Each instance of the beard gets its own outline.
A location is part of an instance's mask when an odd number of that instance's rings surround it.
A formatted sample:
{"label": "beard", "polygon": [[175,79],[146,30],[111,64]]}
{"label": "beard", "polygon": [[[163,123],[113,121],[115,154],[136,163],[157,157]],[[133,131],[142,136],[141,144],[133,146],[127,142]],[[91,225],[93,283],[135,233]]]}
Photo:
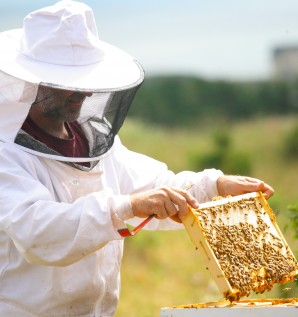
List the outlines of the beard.
{"label": "beard", "polygon": [[66,122],[71,122],[75,121],[79,118],[82,106],[84,101],[86,97],[85,95],[79,92],[75,92],[68,96],[66,99],[64,95],[58,93],[54,93],[46,97],[39,103],[40,109],[44,116],[53,119]]}

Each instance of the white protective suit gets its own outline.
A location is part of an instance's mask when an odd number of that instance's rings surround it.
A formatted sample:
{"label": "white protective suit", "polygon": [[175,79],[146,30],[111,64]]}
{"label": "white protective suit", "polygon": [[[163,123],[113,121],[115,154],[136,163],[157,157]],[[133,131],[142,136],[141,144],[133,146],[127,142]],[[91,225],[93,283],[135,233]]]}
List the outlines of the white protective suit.
{"label": "white protective suit", "polygon": [[[118,218],[127,218],[130,213],[130,203],[128,194],[161,186],[170,185],[181,187],[190,182],[196,184],[193,192],[200,202],[209,200],[217,194],[216,181],[222,172],[210,169],[200,173],[185,172],[175,175],[167,169],[166,165],[150,158],[127,150],[117,139],[111,150],[103,157],[95,168],[88,172],[79,170],[52,159],[43,158],[24,152],[18,145],[4,143],[0,144],[0,201],[1,205],[0,224],[0,317],[65,316],[113,316],[119,296],[120,268],[123,249],[123,239],[117,232],[117,221],[113,221],[113,214],[118,213]],[[160,221],[154,219],[149,225],[153,229],[168,229],[178,227],[174,222]]]}
{"label": "white protective suit", "polygon": [[[133,219],[129,194],[169,185],[181,188],[191,183],[195,185],[189,191],[202,203],[218,195],[216,181],[223,174],[217,170],[206,170],[200,173],[183,172],[176,175],[167,169],[165,164],[140,154],[129,151],[115,134],[121,126],[134,93],[123,87],[137,85],[142,81],[143,74],[136,63],[109,46],[99,43],[105,50],[104,58],[100,56],[98,64],[68,66],[64,68],[60,65],[53,65],[47,60],[45,64],[35,58],[35,50],[28,58],[29,42],[25,46],[24,54],[13,56],[21,52],[10,49],[19,37],[20,31],[0,35],[0,42],[6,41],[6,45],[1,46],[0,71],[0,284],[0,317],[110,317],[114,314],[119,297],[120,269],[124,240],[117,231],[124,227],[128,221],[137,225],[142,219]],[[106,85],[95,102],[91,102],[93,123],[85,123],[88,140],[94,149],[98,140],[110,150],[100,152],[102,146],[96,147],[101,155],[90,158],[91,168],[81,168],[66,163],[79,161],[40,151],[33,147],[16,144],[16,137],[27,136],[20,129],[35,99],[40,82],[54,83],[59,80],[60,86],[90,88]],[[63,13],[67,10],[67,23],[60,27],[74,27],[74,32],[60,33],[93,36],[91,31],[78,33],[80,12],[87,9],[88,23],[82,23],[83,27],[91,25],[90,10],[71,1],[62,1],[57,8],[46,8],[46,13],[51,10],[51,15],[35,15],[43,21],[51,17],[50,23],[54,23],[53,16],[58,15],[57,22],[63,21]],[[146,229],[174,229],[183,227],[173,221],[152,219]],[[42,32],[41,27],[47,27],[47,23],[38,23],[28,30]],[[64,46],[65,41],[61,41],[64,52],[70,48],[72,55],[74,49],[80,50],[82,46]],[[73,7],[76,15],[74,23],[70,23]],[[55,70],[49,75],[42,67]],[[116,82],[113,89],[108,89],[116,77]],[[95,41],[97,46],[97,39],[92,38],[85,46]],[[36,20],[33,14],[26,23]],[[37,33],[37,44],[43,39]],[[21,63],[21,67],[16,68],[15,62]],[[102,78],[96,72],[98,66]],[[120,86],[119,94],[114,88]],[[36,52],[40,55],[40,46]],[[45,55],[49,51],[46,46]],[[70,7],[65,9],[65,3]]]}

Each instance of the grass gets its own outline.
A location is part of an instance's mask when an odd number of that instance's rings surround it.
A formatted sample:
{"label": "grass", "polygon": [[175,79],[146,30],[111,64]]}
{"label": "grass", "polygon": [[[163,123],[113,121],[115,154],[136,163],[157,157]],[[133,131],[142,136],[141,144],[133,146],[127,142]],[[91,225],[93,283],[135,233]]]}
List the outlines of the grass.
{"label": "grass", "polygon": [[[128,316],[133,317],[148,317],[159,316],[159,308],[176,305],[221,300],[222,296],[218,291],[216,286],[185,230],[157,232],[141,231],[136,236],[126,239],[126,244],[122,267],[122,291],[116,317]],[[253,165],[252,176],[263,179],[275,188],[275,194],[269,202],[271,206],[276,212],[279,225],[293,251],[297,252],[292,233],[290,229],[284,230],[288,221],[287,206],[298,203],[297,187],[298,162],[285,160],[283,153],[283,141],[285,136],[297,122],[297,117],[272,117],[264,119],[229,124],[228,128],[232,136],[233,146],[251,156]],[[204,152],[210,151],[212,144],[211,136],[214,131],[222,125],[226,128],[226,124],[218,123],[186,129],[164,129],[146,126],[140,123],[128,120],[121,131],[122,142],[132,150],[148,155],[168,163],[169,168],[175,171],[190,169],[188,155],[196,148]],[[277,286],[270,292],[257,296],[252,293],[251,297],[298,297],[297,286],[289,285],[290,291],[285,292],[285,286]]]}

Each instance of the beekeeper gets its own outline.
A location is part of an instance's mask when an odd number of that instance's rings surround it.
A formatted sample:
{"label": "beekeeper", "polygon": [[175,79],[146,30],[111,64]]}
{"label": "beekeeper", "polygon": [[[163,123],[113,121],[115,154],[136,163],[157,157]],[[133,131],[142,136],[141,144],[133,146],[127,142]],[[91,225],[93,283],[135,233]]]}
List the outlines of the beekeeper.
{"label": "beekeeper", "polygon": [[[1,50],[0,55],[0,206],[0,317],[66,316],[113,316],[118,302],[120,278],[119,271],[123,249],[123,238],[118,230],[126,227],[126,222],[139,223],[145,216],[154,215],[153,220],[147,225],[147,229],[174,229],[182,226],[171,218],[181,219],[187,212],[187,204],[198,208],[198,202],[205,202],[217,195],[236,194],[261,190],[269,198],[273,193],[272,188],[260,180],[237,176],[226,176],[220,171],[212,169],[197,173],[185,171],[176,175],[167,169],[165,164],[145,156],[130,151],[122,145],[117,134],[123,123],[132,100],[144,77],[143,69],[132,57],[117,48],[99,40],[92,10],[82,2],[62,1],[54,5],[30,13],[24,20],[23,28],[0,33]],[[188,190],[182,189],[189,184],[195,184]]]}

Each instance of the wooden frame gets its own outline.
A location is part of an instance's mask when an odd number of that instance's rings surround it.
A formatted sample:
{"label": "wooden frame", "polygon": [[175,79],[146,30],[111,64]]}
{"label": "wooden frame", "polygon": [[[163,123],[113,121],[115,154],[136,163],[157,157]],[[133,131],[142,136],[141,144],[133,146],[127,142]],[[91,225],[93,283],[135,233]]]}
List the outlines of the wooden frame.
{"label": "wooden frame", "polygon": [[[273,211],[262,194],[257,192],[226,198],[220,198],[211,202],[201,204],[198,209],[191,209],[183,223],[192,241],[205,259],[206,264],[220,291],[229,301],[236,301],[244,296],[248,296],[251,291],[261,293],[270,289],[274,283],[283,284],[293,280],[298,273],[298,264],[279,228]],[[283,270],[282,264],[286,264],[287,271]],[[230,246],[231,251],[227,251]],[[231,233],[232,229],[236,232]],[[228,234],[229,239],[225,238]]]}

